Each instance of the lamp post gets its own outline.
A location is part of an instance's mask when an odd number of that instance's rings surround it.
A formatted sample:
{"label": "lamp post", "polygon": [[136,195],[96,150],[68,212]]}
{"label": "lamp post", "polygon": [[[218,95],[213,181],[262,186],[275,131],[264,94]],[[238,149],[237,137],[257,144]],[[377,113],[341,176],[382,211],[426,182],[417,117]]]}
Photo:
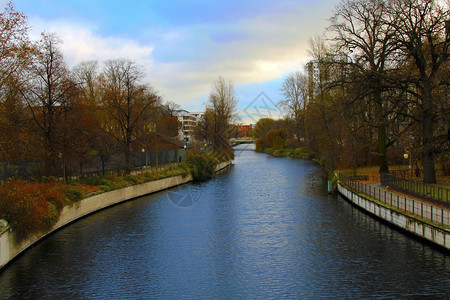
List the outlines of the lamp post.
{"label": "lamp post", "polygon": [[145,148],[143,148],[142,147],[141,152],[144,153],[145,157],[145,167],[147,167],[147,154]]}
{"label": "lamp post", "polygon": [[410,158],[409,159],[409,163],[410,175],[410,179],[414,178],[413,177],[412,172],[412,158],[411,149],[409,148],[404,149],[406,150],[410,153],[408,154],[409,153],[404,153],[403,157],[406,159]]}

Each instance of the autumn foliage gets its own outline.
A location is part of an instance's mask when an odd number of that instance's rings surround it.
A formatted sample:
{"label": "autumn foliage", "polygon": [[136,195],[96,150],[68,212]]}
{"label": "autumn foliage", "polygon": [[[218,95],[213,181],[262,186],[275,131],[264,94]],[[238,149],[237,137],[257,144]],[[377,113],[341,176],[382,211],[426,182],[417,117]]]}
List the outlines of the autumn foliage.
{"label": "autumn foliage", "polygon": [[61,191],[58,183],[27,183],[21,180],[14,179],[6,182],[0,185],[0,218],[6,219],[11,225],[13,229],[16,233],[16,237],[20,240],[32,234],[36,234],[40,232],[49,230],[58,220],[60,212],[65,204],[65,197]]}

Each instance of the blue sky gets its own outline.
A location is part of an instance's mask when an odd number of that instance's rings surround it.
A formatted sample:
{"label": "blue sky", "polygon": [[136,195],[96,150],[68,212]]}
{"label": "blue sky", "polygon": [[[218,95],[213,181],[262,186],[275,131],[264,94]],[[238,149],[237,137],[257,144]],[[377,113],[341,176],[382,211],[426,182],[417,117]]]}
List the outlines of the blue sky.
{"label": "blue sky", "polygon": [[[275,104],[282,99],[279,89],[286,75],[294,71],[303,71],[303,66],[309,59],[307,52],[309,38],[322,34],[338,0],[256,1],[211,1],[201,0],[179,1],[167,1],[61,0],[14,0],[15,9],[26,14],[32,29],[32,37],[37,39],[42,31],[55,32],[63,41],[62,49],[66,60],[71,67],[82,61],[95,59],[101,62],[110,59],[125,57],[131,59],[144,66],[147,74],[146,80],[167,100],[178,103],[185,109],[193,111],[203,111],[207,101],[212,82],[221,76],[233,82],[239,102],[238,109],[244,122],[248,121],[249,107],[256,104],[254,100],[262,92]],[[8,1],[0,0],[3,8]]]}

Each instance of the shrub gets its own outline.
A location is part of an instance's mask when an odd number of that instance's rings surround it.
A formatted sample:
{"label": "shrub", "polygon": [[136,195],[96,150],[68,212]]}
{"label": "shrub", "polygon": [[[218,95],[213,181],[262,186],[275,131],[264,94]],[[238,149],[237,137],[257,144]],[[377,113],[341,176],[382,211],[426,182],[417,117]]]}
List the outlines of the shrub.
{"label": "shrub", "polygon": [[286,128],[282,128],[284,129],[270,129],[265,138],[267,143],[269,147],[275,149],[273,150],[284,148],[286,147],[286,141],[288,137],[289,134]]}
{"label": "shrub", "polygon": [[53,182],[54,183],[38,184],[33,184],[38,186],[35,187],[40,190],[44,196],[47,201],[54,205],[57,210],[58,214],[63,208],[67,203],[66,198],[63,192],[62,191],[62,187],[59,183]]}
{"label": "shrub", "polygon": [[255,151],[258,152],[264,152],[267,147],[268,147],[267,144],[265,137],[261,137],[263,138],[258,138],[255,142]]}
{"label": "shrub", "polygon": [[58,220],[60,211],[65,204],[64,197],[60,191],[56,183],[33,183],[28,183],[21,180],[10,180],[0,185],[0,218],[4,218],[9,222],[16,233],[16,237],[21,240],[33,234],[50,229]]}
{"label": "shrub", "polygon": [[189,166],[190,172],[194,180],[199,181],[203,181],[211,178],[214,172],[217,165],[217,161],[212,157],[208,155],[202,154],[198,154],[190,157],[186,160],[186,164]]}
{"label": "shrub", "polygon": [[73,186],[66,186],[63,191],[66,198],[68,199],[69,203],[74,203],[79,201],[83,198],[83,194],[82,193],[77,187]]}

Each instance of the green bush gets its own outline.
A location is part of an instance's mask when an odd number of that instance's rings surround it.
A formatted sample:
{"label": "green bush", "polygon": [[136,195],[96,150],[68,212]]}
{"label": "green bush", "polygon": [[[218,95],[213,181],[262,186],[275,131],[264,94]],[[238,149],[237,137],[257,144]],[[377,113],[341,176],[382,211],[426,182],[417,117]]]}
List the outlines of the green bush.
{"label": "green bush", "polygon": [[198,154],[187,158],[186,163],[189,167],[190,172],[194,180],[199,181],[204,181],[208,179],[212,178],[214,172],[217,165],[217,162],[215,158],[205,154]]}
{"label": "green bush", "polygon": [[63,191],[66,198],[68,199],[69,203],[74,203],[79,201],[82,200],[83,196],[82,192],[77,188],[74,186],[72,186],[66,185]]}

